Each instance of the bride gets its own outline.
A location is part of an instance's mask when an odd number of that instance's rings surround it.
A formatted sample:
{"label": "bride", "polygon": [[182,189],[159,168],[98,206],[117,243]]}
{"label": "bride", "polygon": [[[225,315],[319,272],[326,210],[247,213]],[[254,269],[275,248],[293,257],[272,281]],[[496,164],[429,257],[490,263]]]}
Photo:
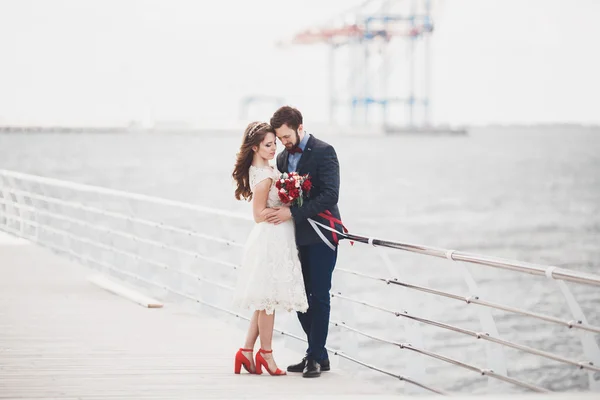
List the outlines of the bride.
{"label": "bride", "polygon": [[[296,243],[294,223],[292,219],[276,225],[266,222],[266,218],[274,212],[273,208],[284,206],[279,199],[275,183],[279,176],[279,172],[268,164],[276,154],[276,136],[271,126],[264,122],[254,122],[247,125],[232,175],[237,185],[235,192],[236,199],[252,201],[253,215],[256,223],[246,242],[242,263],[234,296],[234,306],[254,310],[248,330],[244,347],[239,349],[235,357],[235,373],[240,373],[242,365],[248,372],[261,374],[263,366],[272,375],[286,375],[277,366],[273,358],[271,348],[274,324],[275,309],[306,312],[308,305]],[[253,357],[254,345],[259,335],[261,347],[254,362]]]}

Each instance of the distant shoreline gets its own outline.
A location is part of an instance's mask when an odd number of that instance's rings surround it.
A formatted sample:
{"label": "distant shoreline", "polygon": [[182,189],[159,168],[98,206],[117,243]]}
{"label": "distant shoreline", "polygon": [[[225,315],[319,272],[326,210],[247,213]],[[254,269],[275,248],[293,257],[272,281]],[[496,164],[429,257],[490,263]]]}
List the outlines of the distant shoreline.
{"label": "distant shoreline", "polygon": [[[542,123],[538,124],[480,124],[466,125],[459,128],[453,128],[442,125],[429,128],[389,127],[381,127],[375,126],[371,127],[357,126],[358,127],[314,124],[318,131],[333,131],[337,134],[360,135],[371,134],[386,136],[413,134],[456,134],[463,135],[472,130],[519,130],[542,129],[553,130],[557,129],[600,130],[600,125],[596,124],[561,123]],[[127,126],[34,126],[0,125],[0,134],[57,133],[75,134],[88,133],[119,134],[142,133],[153,134],[158,133],[163,134],[167,133],[178,134],[202,134],[206,133],[217,134],[236,134],[243,130],[242,126],[236,128],[215,126],[210,128],[192,127],[156,127],[146,128]]]}
{"label": "distant shoreline", "polygon": [[0,133],[79,133],[83,132],[90,133],[119,133],[128,132],[130,129],[126,127],[82,127],[52,126],[0,126]]}
{"label": "distant shoreline", "polygon": [[469,126],[470,128],[477,129],[558,129],[556,128],[563,129],[567,128],[570,129],[600,129],[600,124],[568,123],[534,123],[530,124],[474,124]]}

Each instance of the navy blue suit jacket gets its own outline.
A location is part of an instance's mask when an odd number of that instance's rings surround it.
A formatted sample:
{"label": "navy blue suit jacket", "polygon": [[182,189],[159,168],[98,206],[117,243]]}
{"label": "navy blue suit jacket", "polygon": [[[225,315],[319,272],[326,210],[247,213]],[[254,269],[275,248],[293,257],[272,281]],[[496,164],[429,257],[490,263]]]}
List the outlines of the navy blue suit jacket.
{"label": "navy blue suit jacket", "polygon": [[[331,212],[336,219],[341,220],[340,212],[337,205],[339,196],[340,179],[339,164],[336,153],[333,147],[327,143],[318,139],[311,135],[299,161],[296,172],[302,175],[309,174],[313,185],[308,199],[304,203],[302,207],[292,206],[291,211],[296,227],[296,242],[300,246],[323,242],[306,219],[310,218],[325,225],[330,227],[330,222],[317,215],[327,210]],[[288,151],[284,150],[277,157],[277,166],[280,172],[288,172]],[[331,231],[319,228],[332,244],[333,242]],[[335,229],[341,232],[341,226],[336,224]]]}

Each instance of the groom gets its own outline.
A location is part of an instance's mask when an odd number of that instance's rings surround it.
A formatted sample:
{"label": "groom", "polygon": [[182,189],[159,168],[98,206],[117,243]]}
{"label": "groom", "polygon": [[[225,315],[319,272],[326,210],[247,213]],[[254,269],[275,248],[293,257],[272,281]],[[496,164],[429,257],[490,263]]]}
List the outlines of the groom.
{"label": "groom", "polygon": [[[326,214],[332,219],[340,220],[338,202],[340,181],[338,160],[334,147],[303,131],[303,117],[299,110],[285,105],[276,111],[270,121],[279,139],[286,149],[277,156],[277,169],[282,172],[297,172],[301,175],[309,174],[313,185],[309,199],[300,207],[283,207],[267,218],[268,222],[277,224],[293,218],[296,226],[296,237],[309,307],[306,313],[298,313],[298,317],[308,340],[308,347],[305,358],[298,364],[288,366],[287,372],[303,372],[303,377],[319,377],[322,371],[330,371],[330,364],[325,346],[327,337],[330,314],[330,293],[332,274],[337,260],[337,237],[327,230],[317,228],[309,223],[308,218],[330,227],[329,219],[319,216]],[[336,231],[340,229],[338,225],[334,224]]]}

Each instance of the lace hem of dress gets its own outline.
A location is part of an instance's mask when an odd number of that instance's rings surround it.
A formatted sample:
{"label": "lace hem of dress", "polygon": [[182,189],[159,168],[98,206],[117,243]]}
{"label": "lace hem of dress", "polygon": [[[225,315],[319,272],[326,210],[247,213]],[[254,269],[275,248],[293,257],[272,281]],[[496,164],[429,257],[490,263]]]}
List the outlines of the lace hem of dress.
{"label": "lace hem of dress", "polygon": [[307,302],[268,302],[259,300],[255,302],[249,302],[245,301],[243,305],[239,304],[233,304],[239,308],[251,310],[265,310],[267,315],[271,315],[276,310],[281,310],[289,312],[296,311],[304,313],[308,310],[308,306]]}

